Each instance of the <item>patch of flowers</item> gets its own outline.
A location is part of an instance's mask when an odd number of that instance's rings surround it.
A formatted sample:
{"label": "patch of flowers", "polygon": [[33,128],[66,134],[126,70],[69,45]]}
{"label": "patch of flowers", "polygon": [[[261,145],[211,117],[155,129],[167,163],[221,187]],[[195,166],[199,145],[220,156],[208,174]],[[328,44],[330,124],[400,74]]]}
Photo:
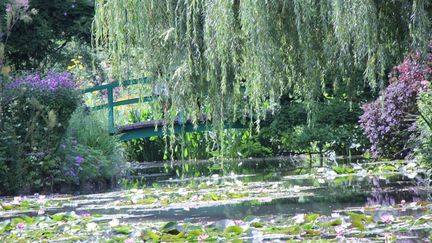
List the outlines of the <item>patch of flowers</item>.
{"label": "patch of flowers", "polygon": [[31,74],[15,80],[9,85],[9,88],[13,88],[28,87],[32,89],[37,89],[48,90],[53,91],[62,88],[68,89],[69,88],[75,88],[75,80],[70,73],[66,72],[60,73],[50,72],[44,76],[39,73]]}

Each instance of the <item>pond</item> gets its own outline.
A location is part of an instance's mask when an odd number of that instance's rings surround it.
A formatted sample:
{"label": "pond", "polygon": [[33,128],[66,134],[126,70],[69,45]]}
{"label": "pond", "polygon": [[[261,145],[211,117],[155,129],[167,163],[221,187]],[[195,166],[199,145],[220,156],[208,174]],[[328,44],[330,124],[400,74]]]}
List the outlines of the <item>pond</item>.
{"label": "pond", "polygon": [[176,242],[245,242],[328,241],[332,242],[341,240],[391,242],[418,242],[432,239],[432,209],[431,192],[424,168],[412,161],[392,161],[369,163],[361,160],[347,164],[340,161],[328,161],[324,167],[315,166],[300,159],[276,159],[272,160],[256,160],[178,163],[168,167],[155,163],[146,163],[135,165],[128,179],[122,183],[122,189],[102,193],[83,195],[35,195],[23,197],[6,198],[0,199],[0,242],[50,241],[55,242],[80,241],[117,242],[167,241]]}

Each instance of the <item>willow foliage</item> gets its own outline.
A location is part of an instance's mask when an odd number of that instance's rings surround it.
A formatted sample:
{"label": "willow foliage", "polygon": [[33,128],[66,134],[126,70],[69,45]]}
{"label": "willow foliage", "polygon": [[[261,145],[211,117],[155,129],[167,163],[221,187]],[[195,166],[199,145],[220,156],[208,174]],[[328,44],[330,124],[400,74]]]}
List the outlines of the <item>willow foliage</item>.
{"label": "willow foliage", "polygon": [[150,0],[96,0],[96,13],[94,25],[95,45],[107,49],[110,55],[114,78],[152,76],[156,78],[156,83],[166,83],[173,101],[170,117],[173,118],[180,113],[193,117],[196,121],[201,113],[206,113],[220,129],[224,120],[234,120],[247,113],[251,116],[263,118],[267,109],[276,107],[280,96],[285,93],[302,98],[311,110],[315,101],[329,85],[334,90],[342,90],[350,97],[355,97],[358,90],[363,89],[366,83],[374,89],[382,85],[386,70],[392,63],[396,63],[410,48],[425,48],[431,37],[432,4],[425,0],[388,0],[384,1],[368,0]]}

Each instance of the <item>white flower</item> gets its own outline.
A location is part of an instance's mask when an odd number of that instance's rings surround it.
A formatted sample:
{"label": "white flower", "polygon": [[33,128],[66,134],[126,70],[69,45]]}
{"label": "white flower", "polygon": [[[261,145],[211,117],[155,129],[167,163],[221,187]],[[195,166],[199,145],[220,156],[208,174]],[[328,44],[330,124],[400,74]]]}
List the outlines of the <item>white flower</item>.
{"label": "white flower", "polygon": [[324,177],[329,180],[332,180],[336,178],[337,174],[335,171],[326,171],[326,173],[324,173]]}
{"label": "white flower", "polygon": [[405,172],[405,176],[406,176],[411,179],[415,178],[417,176],[417,172],[415,171],[407,171],[409,172]]}
{"label": "white flower", "polygon": [[14,200],[10,203],[13,205],[19,205],[22,199],[22,197],[18,196],[19,197],[14,197]]}
{"label": "white flower", "polygon": [[317,180],[320,184],[326,183],[325,182],[325,180],[321,178]]}
{"label": "white flower", "polygon": [[110,227],[115,227],[119,225],[120,223],[118,219],[117,218],[113,218],[115,219],[111,219],[113,220],[109,222]]}
{"label": "white flower", "polygon": [[90,224],[89,222],[86,226],[87,231],[96,231],[98,229],[98,225],[96,223],[92,222]]}
{"label": "white flower", "polygon": [[323,173],[325,170],[325,168],[321,167],[322,168],[318,168],[317,171],[319,173]]}
{"label": "white flower", "polygon": [[136,195],[135,195],[131,197],[131,201],[134,205],[135,204],[141,199],[142,199],[142,196]]}
{"label": "white flower", "polygon": [[305,214],[299,214],[293,217],[293,218],[296,224],[301,224],[305,222]]}
{"label": "white flower", "polygon": [[184,196],[188,194],[187,190],[185,188],[181,188],[178,190],[178,194],[182,196]]}
{"label": "white flower", "polygon": [[44,195],[40,195],[38,198],[38,203],[41,204],[45,204],[46,200],[45,202],[46,196]]}

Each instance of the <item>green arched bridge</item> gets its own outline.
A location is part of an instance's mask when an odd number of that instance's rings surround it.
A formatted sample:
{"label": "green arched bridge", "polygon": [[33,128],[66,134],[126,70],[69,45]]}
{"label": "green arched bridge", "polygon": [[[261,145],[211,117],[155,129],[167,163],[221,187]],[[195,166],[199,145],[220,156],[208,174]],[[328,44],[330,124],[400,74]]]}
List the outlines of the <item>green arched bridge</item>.
{"label": "green arched bridge", "polygon": [[[114,112],[115,107],[139,103],[147,103],[152,102],[155,100],[153,96],[149,96],[118,101],[114,100],[114,89],[121,86],[124,87],[140,84],[149,84],[152,80],[146,77],[141,79],[127,80],[120,83],[118,81],[85,89],[80,92],[83,94],[104,91],[106,90],[107,96],[107,102],[108,103],[89,108],[92,110],[97,110],[108,109],[108,129],[111,134],[119,134],[122,141],[140,138],[144,138],[163,135],[163,126],[167,123],[164,120],[148,121],[120,126],[116,126]],[[195,126],[190,119],[183,119],[179,116],[174,122],[174,133],[187,132],[194,132],[203,131],[211,129],[211,122],[203,115],[201,120],[197,126]],[[224,125],[227,128],[244,128],[245,126],[240,122],[236,122]],[[167,130],[168,134],[171,131]]]}

